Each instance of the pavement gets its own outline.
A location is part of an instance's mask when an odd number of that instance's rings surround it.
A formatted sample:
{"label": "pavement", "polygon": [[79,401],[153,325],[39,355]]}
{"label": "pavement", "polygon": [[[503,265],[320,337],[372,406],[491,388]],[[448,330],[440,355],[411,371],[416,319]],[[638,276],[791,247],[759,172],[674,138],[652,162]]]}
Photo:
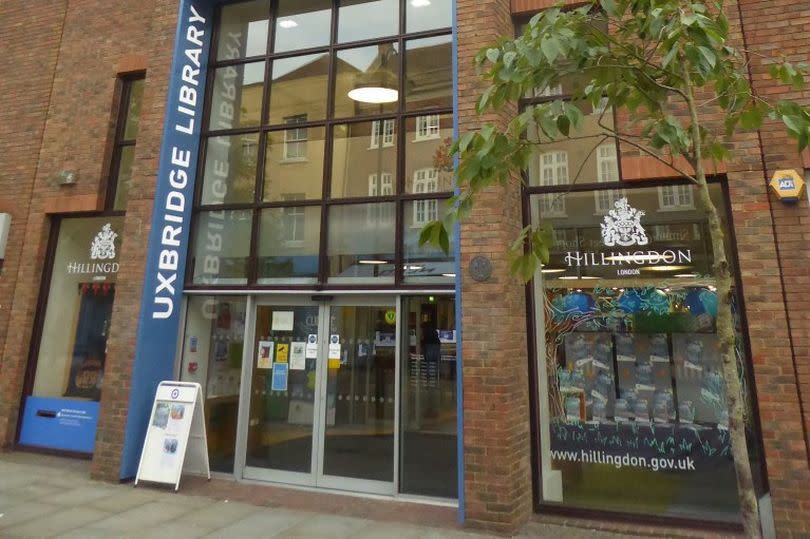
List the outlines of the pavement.
{"label": "pavement", "polygon": [[[302,491],[293,489],[252,485],[225,479],[206,481],[200,478],[183,478],[179,493],[157,486],[108,483],[90,480],[88,461],[19,452],[0,454],[0,538],[37,538],[84,539],[106,538],[171,539],[194,538],[265,538],[306,539],[323,537],[333,539],[407,539],[418,538],[479,539],[493,536],[461,528],[455,521],[455,508]],[[589,539],[628,537],[604,532],[532,521],[518,537]]]}

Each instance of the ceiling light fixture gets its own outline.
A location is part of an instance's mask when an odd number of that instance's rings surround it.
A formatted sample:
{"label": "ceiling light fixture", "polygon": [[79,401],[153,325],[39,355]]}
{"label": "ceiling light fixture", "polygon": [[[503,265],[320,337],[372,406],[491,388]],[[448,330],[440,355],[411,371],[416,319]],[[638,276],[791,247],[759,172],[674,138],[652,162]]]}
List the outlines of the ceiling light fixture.
{"label": "ceiling light fixture", "polygon": [[347,94],[350,99],[358,102],[372,104],[382,104],[395,102],[399,99],[398,86],[398,78],[389,68],[392,56],[396,53],[391,44],[379,45],[379,53],[367,72],[358,74],[352,89]]}
{"label": "ceiling light fixture", "polygon": [[294,28],[298,26],[298,23],[291,19],[281,19],[278,24],[281,28],[288,29]]}
{"label": "ceiling light fixture", "polygon": [[359,264],[372,265],[381,265],[386,264],[389,262],[383,260],[373,259],[362,259],[358,261]]}
{"label": "ceiling light fixture", "polygon": [[430,0],[411,0],[411,5],[414,7],[425,7],[431,5],[431,4]]}
{"label": "ceiling light fixture", "polygon": [[561,268],[543,268],[545,269],[541,269],[541,273],[562,273],[568,270]]}
{"label": "ceiling light fixture", "polygon": [[443,278],[444,277],[455,278],[456,276],[456,274],[454,273],[442,273]]}

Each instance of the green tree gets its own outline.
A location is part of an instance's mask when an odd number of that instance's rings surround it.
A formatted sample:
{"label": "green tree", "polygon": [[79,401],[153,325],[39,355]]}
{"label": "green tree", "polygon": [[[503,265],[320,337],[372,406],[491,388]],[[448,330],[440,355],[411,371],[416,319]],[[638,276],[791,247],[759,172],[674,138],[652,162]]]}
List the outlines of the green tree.
{"label": "green tree", "polygon": [[[781,121],[801,152],[810,142],[810,109],[788,100],[769,102],[753,91],[747,72],[747,60],[756,53],[733,47],[729,39],[729,23],[721,3],[684,0],[594,0],[569,11],[557,6],[535,15],[518,38],[503,40],[479,52],[475,61],[487,86],[477,103],[478,112],[497,111],[529,94],[535,89],[552,88],[573,77],[580,82],[568,100],[556,99],[524,108],[502,131],[490,124],[460,136],[450,151],[459,157],[457,176],[458,195],[452,200],[453,208],[444,220],[427,224],[419,240],[447,248],[452,223],[469,215],[481,190],[507,184],[525,168],[537,144],[574,137],[584,118],[577,102],[589,103],[595,110],[624,109],[631,121],[623,126],[598,120],[603,131],[593,148],[610,138],[667,164],[695,184],[699,203],[706,216],[711,237],[718,301],[717,327],[729,412],[729,429],[744,527],[747,537],[761,536],[758,512],[746,442],[741,387],[734,350],[735,340],[731,307],[731,272],[724,248],[724,232],[718,211],[711,199],[706,179],[708,161],[720,162],[730,157],[726,144],[738,131],[758,129],[766,120]],[[548,261],[551,236],[549,227],[542,224],[525,227],[510,248],[511,270],[528,281],[541,263]],[[798,89],[803,87],[808,67],[781,59],[768,59],[772,78]],[[719,126],[705,120],[707,112],[720,112],[725,121]],[[543,140],[532,140],[530,132],[541,132]]]}

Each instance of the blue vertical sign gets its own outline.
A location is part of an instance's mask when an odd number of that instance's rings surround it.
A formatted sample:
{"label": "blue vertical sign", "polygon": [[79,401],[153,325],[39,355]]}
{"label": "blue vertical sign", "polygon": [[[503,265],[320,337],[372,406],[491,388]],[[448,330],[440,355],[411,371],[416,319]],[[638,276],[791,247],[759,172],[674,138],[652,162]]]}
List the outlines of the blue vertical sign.
{"label": "blue vertical sign", "polygon": [[210,0],[181,0],[180,5],[157,179],[138,327],[120,474],[121,479],[135,477],[151,408],[152,399],[159,382],[172,377],[180,317],[180,312],[187,254],[190,238],[189,232],[199,150],[206,74],[212,29],[212,8]]}

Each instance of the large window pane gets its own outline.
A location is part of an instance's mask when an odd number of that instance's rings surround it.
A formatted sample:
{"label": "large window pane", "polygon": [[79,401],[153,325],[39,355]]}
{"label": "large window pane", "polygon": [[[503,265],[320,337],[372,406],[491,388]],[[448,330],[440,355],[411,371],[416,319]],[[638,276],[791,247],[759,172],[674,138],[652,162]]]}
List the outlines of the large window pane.
{"label": "large window pane", "polygon": [[606,183],[619,182],[619,172],[614,140],[606,136],[606,131],[598,124],[601,123],[611,129],[614,121],[612,111],[599,106],[595,108],[586,102],[576,105],[582,110],[584,117],[581,129],[572,132],[571,137],[577,136],[577,140],[550,140],[534,125],[529,126],[527,136],[532,142],[540,143],[535,147],[535,152],[530,160],[528,170],[529,184],[533,186],[548,186],[569,184]]}
{"label": "large window pane", "polygon": [[452,142],[452,115],[426,114],[405,119],[405,193],[447,192],[452,190],[453,170],[453,164],[449,154],[449,149]]}
{"label": "large window pane", "polygon": [[274,52],[282,52],[328,45],[330,40],[330,34],[332,7],[332,0],[311,0],[307,2],[301,2],[301,0],[279,0],[274,40]]}
{"label": "large window pane", "polygon": [[[325,127],[300,127],[281,131],[273,131],[268,134],[265,160],[264,201],[308,200],[321,198],[323,179],[323,164],[325,148]],[[291,117],[286,120],[288,124],[293,125],[304,118]]]}
{"label": "large window pane", "polygon": [[269,0],[256,0],[248,2],[242,2],[223,6],[218,31],[217,53],[216,57],[217,61],[241,58],[265,54],[267,45],[270,4]]}
{"label": "large window pane", "polygon": [[[532,222],[550,224],[554,229],[550,261],[541,269],[546,316],[537,323],[546,333],[539,371],[547,376],[548,414],[540,418],[540,428],[549,433],[550,449],[541,458],[550,465],[544,481],[544,501],[573,507],[701,518],[731,522],[739,521],[736,482],[728,433],[728,420],[716,322],[718,305],[706,216],[695,208],[661,209],[659,188],[638,188],[615,200],[609,214],[599,213],[593,190],[561,195],[568,216],[560,216],[535,195],[531,202]],[[712,197],[718,208],[727,207],[720,185],[711,185]],[[736,351],[741,365],[745,365],[745,350],[738,334]],[[747,428],[751,434],[755,427],[749,414]]]}
{"label": "large window pane", "polygon": [[126,114],[123,140],[132,140],[136,138],[138,131],[145,78],[134,79],[129,83],[130,93]]}
{"label": "large window pane", "polygon": [[332,206],[329,210],[329,224],[327,252],[330,282],[364,282],[375,281],[394,282],[394,243],[395,203],[370,203]]}
{"label": "large window pane", "polygon": [[406,31],[410,33],[450,27],[452,23],[452,0],[406,0]]}
{"label": "large window pane", "polygon": [[248,260],[251,237],[252,221],[252,212],[248,210],[220,210],[202,212],[197,216],[196,233],[193,250],[193,284],[217,284],[224,285],[247,284]]}
{"label": "large window pane", "polygon": [[454,236],[450,236],[450,244],[448,254],[439,248],[426,244],[420,247],[419,239],[422,228],[431,221],[443,218],[447,210],[447,199],[426,199],[405,202],[404,206],[403,249],[403,269],[404,281],[408,283],[453,283],[455,278],[454,255]]}
{"label": "large window pane", "polygon": [[253,201],[255,189],[257,164],[258,133],[241,135],[212,137],[207,140],[206,149],[206,156],[201,199],[202,204],[244,203]]}
{"label": "large window pane", "polygon": [[320,232],[320,206],[289,206],[289,207],[266,209],[261,212],[258,251],[258,284],[285,282],[314,282],[317,276]]}
{"label": "large window pane", "polygon": [[395,112],[397,108],[399,81],[399,49],[395,42],[339,51],[337,55],[334,106],[334,117],[347,117]]}
{"label": "large window pane", "polygon": [[338,23],[338,34],[337,39],[339,43],[396,35],[399,31],[399,0],[341,0],[340,5]]}
{"label": "large window pane", "polygon": [[205,401],[205,422],[210,466],[213,471],[233,473],[236,432],[246,316],[246,301],[244,297],[210,296],[189,296],[180,375],[180,381],[201,383]]}
{"label": "large window pane", "polygon": [[396,143],[395,139],[396,127],[395,120],[391,119],[334,126],[333,143],[331,193],[331,198],[378,196],[390,196],[396,194]]}
{"label": "large window pane", "polygon": [[406,46],[406,110],[416,110],[434,107],[452,107],[452,47],[450,35],[441,36],[407,41]]}
{"label": "large window pane", "polygon": [[112,313],[119,262],[123,223],[123,217],[64,218],[60,224],[43,325],[32,395],[36,397],[68,398],[95,401],[100,399],[105,366],[107,337]]}
{"label": "large window pane", "polygon": [[209,120],[209,130],[217,130],[255,126],[259,124],[261,119],[262,99],[265,66],[265,62],[250,63],[224,67],[215,70],[212,92],[211,112]]}
{"label": "large window pane", "polygon": [[326,115],[327,91],[328,85],[329,53],[322,53],[275,60],[272,64],[272,85],[270,91],[270,124],[276,124],[287,123],[287,119],[293,117],[302,117],[307,121],[314,121],[324,119]]}
{"label": "large window pane", "polygon": [[125,210],[129,192],[131,185],[132,172],[135,150],[135,146],[129,145],[120,148],[120,154],[118,166],[118,175],[116,181],[115,199],[113,209],[116,210]]}

